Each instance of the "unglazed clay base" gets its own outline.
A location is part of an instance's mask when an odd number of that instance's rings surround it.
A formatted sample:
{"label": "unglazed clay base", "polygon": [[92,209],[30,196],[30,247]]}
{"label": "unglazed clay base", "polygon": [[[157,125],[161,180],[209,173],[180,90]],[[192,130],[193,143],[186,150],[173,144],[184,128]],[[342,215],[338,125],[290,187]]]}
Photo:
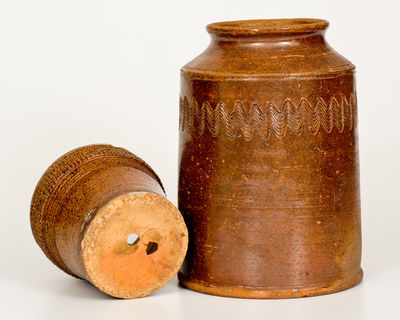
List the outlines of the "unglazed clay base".
{"label": "unglazed clay base", "polygon": [[120,196],[110,201],[98,211],[94,219],[90,222],[81,244],[83,263],[89,281],[102,291],[112,296],[122,298],[137,298],[151,294],[165,285],[175,276],[184,259],[188,244],[187,230],[182,217],[177,209],[163,197],[149,192],[135,192]]}

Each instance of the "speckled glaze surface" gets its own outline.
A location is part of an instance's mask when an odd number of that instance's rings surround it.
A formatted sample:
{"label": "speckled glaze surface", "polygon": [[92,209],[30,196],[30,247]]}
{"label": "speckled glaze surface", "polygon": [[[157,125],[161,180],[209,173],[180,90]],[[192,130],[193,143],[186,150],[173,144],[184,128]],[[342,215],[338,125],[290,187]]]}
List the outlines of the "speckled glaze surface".
{"label": "speckled glaze surface", "polygon": [[[40,180],[33,195],[31,206],[31,225],[35,239],[48,258],[55,264],[70,275],[90,281],[102,291],[115,297],[132,298],[148,295],[167,283],[177,272],[184,258],[187,247],[187,230],[179,211],[167,200],[160,180],[154,171],[142,160],[126,150],[108,145],[91,145],[76,149],[62,156],[49,167]],[[133,233],[139,236],[138,243],[127,244],[127,237]]]}
{"label": "speckled glaze surface", "polygon": [[355,86],[355,67],[331,48],[325,41],[325,32],[329,22],[316,19],[281,19],[225,22],[208,25],[207,29],[211,36],[210,45],[204,52],[181,69],[179,179],[179,206],[189,230],[190,243],[185,261],[178,275],[182,285],[200,292],[225,296],[252,298],[288,298],[318,295],[344,290],[357,284],[362,280],[359,177],[357,121],[357,106]]}

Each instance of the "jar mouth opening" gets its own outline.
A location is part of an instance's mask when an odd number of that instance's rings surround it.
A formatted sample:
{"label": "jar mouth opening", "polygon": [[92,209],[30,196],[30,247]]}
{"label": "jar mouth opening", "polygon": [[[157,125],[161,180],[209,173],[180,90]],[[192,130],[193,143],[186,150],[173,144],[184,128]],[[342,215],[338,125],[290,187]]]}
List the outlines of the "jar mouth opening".
{"label": "jar mouth opening", "polygon": [[229,35],[233,36],[248,35],[276,34],[285,33],[297,33],[312,32],[326,29],[330,23],[326,20],[309,18],[293,18],[289,19],[271,19],[249,20],[244,20],[210,23],[206,28],[209,33],[219,35]]}

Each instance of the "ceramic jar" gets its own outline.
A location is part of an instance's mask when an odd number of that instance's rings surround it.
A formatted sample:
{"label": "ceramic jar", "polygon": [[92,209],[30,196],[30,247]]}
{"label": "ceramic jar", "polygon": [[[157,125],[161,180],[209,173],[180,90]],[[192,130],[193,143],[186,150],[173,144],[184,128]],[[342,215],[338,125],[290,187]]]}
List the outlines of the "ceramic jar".
{"label": "ceramic jar", "polygon": [[281,19],[214,23],[206,27],[212,38],[210,45],[204,52],[181,69],[179,177],[179,206],[189,230],[190,243],[187,256],[179,274],[180,283],[193,290],[216,295],[252,298],[289,298],[325,294],[347,289],[362,280],[361,257],[359,171],[357,125],[357,108],[354,65],[333,50],[324,39],[328,22],[316,19]]}
{"label": "ceramic jar", "polygon": [[186,252],[188,239],[186,226],[180,213],[165,197],[164,189],[159,178],[149,165],[127,150],[109,145],[90,145],[73,150],[62,156],[49,167],[40,180],[33,195],[31,206],[31,225],[35,239],[48,258],[61,269],[72,276],[87,280],[104,292],[112,296],[122,298],[135,298],[149,295],[167,284],[176,274],[183,261]]}

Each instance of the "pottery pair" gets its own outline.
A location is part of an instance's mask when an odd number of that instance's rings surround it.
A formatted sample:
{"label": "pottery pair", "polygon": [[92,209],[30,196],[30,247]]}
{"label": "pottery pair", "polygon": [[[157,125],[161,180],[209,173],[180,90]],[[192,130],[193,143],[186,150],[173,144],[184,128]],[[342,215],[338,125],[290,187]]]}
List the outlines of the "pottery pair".
{"label": "pottery pair", "polygon": [[357,106],[353,65],[333,50],[326,42],[324,36],[328,22],[316,19],[282,19],[242,21],[216,23],[206,26],[212,40],[207,50],[181,69],[179,177],[178,211],[166,198],[160,179],[148,165],[126,150],[105,145],[93,145],[74,150],[57,160],[42,177],[33,196],[31,212],[32,229],[38,244],[54,263],[69,274],[88,280],[101,290],[113,296],[127,298],[144,296],[162,287],[178,272],[180,284],[193,290],[216,295],[252,298],[279,298],[300,297],[337,292],[353,286],[362,280],[358,144],[357,127]]}

